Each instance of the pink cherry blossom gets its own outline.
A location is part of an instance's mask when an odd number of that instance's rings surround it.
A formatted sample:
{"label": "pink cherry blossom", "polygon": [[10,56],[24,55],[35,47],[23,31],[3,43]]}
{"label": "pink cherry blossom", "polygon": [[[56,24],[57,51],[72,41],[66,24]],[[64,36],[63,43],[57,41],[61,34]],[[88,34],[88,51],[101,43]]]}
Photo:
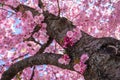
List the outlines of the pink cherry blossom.
{"label": "pink cherry blossom", "polygon": [[65,54],[60,58],[59,57],[58,62],[62,64],[68,65],[70,61],[70,59],[68,55],[66,54]]}
{"label": "pink cherry blossom", "polygon": [[34,17],[34,19],[35,23],[40,24],[42,23],[40,22],[44,20],[44,16],[42,15],[38,16],[38,15]]}
{"label": "pink cherry blossom", "polygon": [[78,32],[77,28],[75,29],[73,30],[75,31],[69,31],[67,32],[65,38],[64,36],[63,44],[62,44],[64,48],[67,48],[69,46],[73,46],[75,42],[76,42],[81,38],[81,34],[80,29]]}
{"label": "pink cherry blossom", "polygon": [[80,71],[80,65],[79,64],[75,64],[73,68],[77,71]]}
{"label": "pink cherry blossom", "polygon": [[73,68],[77,71],[81,73],[82,75],[84,73],[87,67],[87,65],[85,63],[89,58],[87,54],[83,54],[80,58],[80,60],[79,64],[75,64]]}
{"label": "pink cherry blossom", "polygon": [[80,64],[75,64],[73,68],[75,68],[73,69],[79,72],[81,73],[79,74],[83,74],[84,73],[86,69],[86,65],[83,63],[78,63]]}
{"label": "pink cherry blossom", "polygon": [[64,40],[63,47],[66,48],[69,46],[73,46],[73,42],[72,39],[66,36],[65,38],[64,36]]}
{"label": "pink cherry blossom", "polygon": [[21,12],[17,12],[16,15],[16,17],[21,18],[22,17],[22,13]]}
{"label": "pink cherry blossom", "polygon": [[89,56],[87,54],[83,54],[80,58],[80,61],[84,63],[89,59]]}
{"label": "pink cherry blossom", "polygon": [[67,33],[67,37],[71,38],[73,36],[73,32],[72,31],[68,31]]}
{"label": "pink cherry blossom", "polygon": [[81,75],[79,79],[77,80],[85,80],[84,76]]}

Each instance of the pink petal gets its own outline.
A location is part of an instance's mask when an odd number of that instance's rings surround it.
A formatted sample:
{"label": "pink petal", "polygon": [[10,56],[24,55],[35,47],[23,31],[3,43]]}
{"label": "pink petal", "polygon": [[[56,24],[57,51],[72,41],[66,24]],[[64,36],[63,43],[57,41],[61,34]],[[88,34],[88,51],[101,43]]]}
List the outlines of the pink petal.
{"label": "pink petal", "polygon": [[80,61],[84,63],[89,59],[89,56],[87,54],[83,54],[80,58]]}
{"label": "pink petal", "polygon": [[75,69],[73,70],[80,71],[80,65],[79,64],[75,64],[73,68]]}
{"label": "pink petal", "polygon": [[73,36],[73,32],[72,31],[68,31],[67,33],[67,37],[71,38]]}

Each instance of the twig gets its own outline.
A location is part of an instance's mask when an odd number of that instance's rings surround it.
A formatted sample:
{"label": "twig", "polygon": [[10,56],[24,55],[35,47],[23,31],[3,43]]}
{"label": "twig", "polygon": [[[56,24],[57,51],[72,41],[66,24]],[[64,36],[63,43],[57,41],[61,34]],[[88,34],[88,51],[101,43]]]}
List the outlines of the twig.
{"label": "twig", "polygon": [[60,9],[59,0],[57,0],[58,8],[58,16],[60,16]]}
{"label": "twig", "polygon": [[42,45],[42,44],[34,39],[31,35],[29,38],[23,40],[26,41],[33,41],[35,43],[40,45],[41,47]]}
{"label": "twig", "polygon": [[15,11],[17,11],[15,10],[17,9],[12,6],[4,3],[0,3],[1,4],[9,7]]}
{"label": "twig", "polygon": [[44,10],[44,6],[41,0],[39,0],[38,6],[42,9]]}
{"label": "twig", "polygon": [[11,61],[13,62],[18,59],[23,57],[29,54],[28,52],[27,54],[25,54],[14,59]]}
{"label": "twig", "polygon": [[13,14],[14,14],[16,13],[3,8],[0,8],[2,10],[9,12]]}
{"label": "twig", "polygon": [[32,32],[31,36],[23,41],[31,41],[35,42],[35,43],[40,45],[41,46],[43,45],[39,43],[41,42],[36,41],[33,37],[34,34],[39,31],[41,27],[38,25],[36,25]]}
{"label": "twig", "polygon": [[41,27],[42,26],[36,25],[32,32],[31,36],[33,36],[33,34],[39,31]]}
{"label": "twig", "polygon": [[48,41],[46,41],[48,42],[43,45],[42,46],[40,49],[35,55],[37,55],[41,53],[43,53],[46,48],[47,47],[52,43],[53,39],[54,38],[49,37]]}
{"label": "twig", "polygon": [[33,66],[32,74],[30,80],[33,80],[35,68],[35,66]]}

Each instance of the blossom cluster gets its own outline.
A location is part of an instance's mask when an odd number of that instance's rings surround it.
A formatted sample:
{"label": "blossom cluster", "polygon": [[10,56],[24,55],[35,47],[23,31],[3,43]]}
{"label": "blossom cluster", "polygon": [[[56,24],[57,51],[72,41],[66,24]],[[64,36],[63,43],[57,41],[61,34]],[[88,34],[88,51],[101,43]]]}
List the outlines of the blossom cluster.
{"label": "blossom cluster", "polygon": [[76,41],[77,43],[77,39],[78,41],[81,37],[81,33],[79,27],[75,27],[77,28],[73,29],[73,31],[68,31],[66,34],[66,35],[63,40],[63,47],[66,48],[69,46],[73,46]]}
{"label": "blossom cluster", "polygon": [[[83,74],[85,71],[87,67],[87,65],[85,63],[89,58],[87,54],[83,54],[80,58],[80,62],[79,63],[74,65],[74,67],[73,67],[75,71],[77,71],[81,74]],[[58,62],[62,64],[68,65],[70,61],[70,59],[68,55],[66,54],[65,54],[60,58],[59,57]]]}
{"label": "blossom cluster", "polygon": [[85,63],[89,58],[87,54],[83,54],[80,58],[80,62],[77,64],[75,64],[73,68],[75,68],[73,69],[79,72],[81,73],[79,74],[83,74],[85,72],[87,65]]}
{"label": "blossom cluster", "polygon": [[65,54],[60,58],[59,57],[58,62],[62,64],[68,65],[70,61],[70,59],[68,55],[66,54]]}

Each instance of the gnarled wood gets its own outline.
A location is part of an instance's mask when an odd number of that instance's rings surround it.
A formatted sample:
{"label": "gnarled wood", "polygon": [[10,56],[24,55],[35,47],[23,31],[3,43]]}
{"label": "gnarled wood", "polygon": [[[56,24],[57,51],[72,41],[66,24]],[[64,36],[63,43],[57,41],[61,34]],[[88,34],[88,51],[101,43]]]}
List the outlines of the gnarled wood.
{"label": "gnarled wood", "polygon": [[[54,65],[63,68],[70,69],[68,70],[73,70],[74,61],[75,59],[80,57],[83,53],[87,53],[88,54],[90,58],[89,59],[86,63],[88,65],[87,70],[86,70],[84,75],[86,79],[87,80],[120,80],[120,41],[110,37],[97,38],[93,37],[82,31],[82,36],[79,41],[78,41],[71,47],[67,47],[69,48],[65,49],[67,54],[69,55],[72,60],[70,64],[69,65],[65,65],[59,64],[57,60],[63,55],[57,54],[42,54],[36,55],[26,59],[20,61],[12,65],[11,66],[8,70],[3,73],[1,80],[9,80],[13,78],[19,71],[21,71],[26,68],[35,65],[49,64]],[[49,36],[53,38],[61,45],[61,41],[64,37],[65,36],[67,31],[70,30],[71,30],[75,27],[72,23],[72,22],[67,19],[63,17],[59,17],[49,13],[50,12],[44,11],[43,13],[45,17],[45,18],[44,22],[47,23],[47,31]],[[39,15],[39,13],[35,10],[26,6],[22,5],[21,5],[16,8],[17,10],[17,12],[21,6],[22,6],[26,9],[23,10],[29,10],[33,13],[35,13],[32,15]]]}

